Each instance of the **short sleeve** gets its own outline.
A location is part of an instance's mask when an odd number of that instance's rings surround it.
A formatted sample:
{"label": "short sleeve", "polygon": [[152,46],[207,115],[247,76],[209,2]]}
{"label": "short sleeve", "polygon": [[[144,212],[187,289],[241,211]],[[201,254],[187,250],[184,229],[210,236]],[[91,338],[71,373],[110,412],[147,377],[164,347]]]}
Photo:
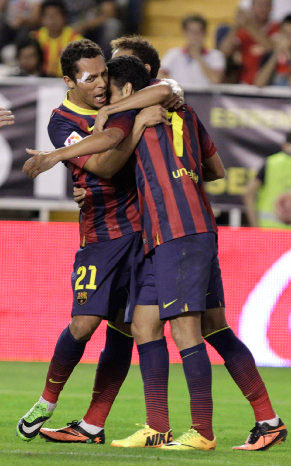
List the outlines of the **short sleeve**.
{"label": "short sleeve", "polygon": [[207,159],[213,156],[217,151],[217,149],[212,140],[201,121],[200,121],[198,117],[197,118],[197,122],[199,139],[202,155],[202,160]]}
{"label": "short sleeve", "polygon": [[135,121],[135,117],[137,113],[134,109],[129,111],[117,113],[109,117],[108,122],[107,122],[105,127],[106,129],[113,128],[118,128],[122,130],[124,134],[124,139],[129,135],[132,130]]}
{"label": "short sleeve", "polygon": [[[48,127],[48,132],[50,139],[52,143],[56,149],[63,147],[69,146],[79,142],[84,138],[84,134],[75,123],[69,120],[66,120],[60,117],[55,113],[51,118]],[[86,162],[90,157],[90,155],[86,156],[70,159],[69,163],[72,163],[82,169]]]}

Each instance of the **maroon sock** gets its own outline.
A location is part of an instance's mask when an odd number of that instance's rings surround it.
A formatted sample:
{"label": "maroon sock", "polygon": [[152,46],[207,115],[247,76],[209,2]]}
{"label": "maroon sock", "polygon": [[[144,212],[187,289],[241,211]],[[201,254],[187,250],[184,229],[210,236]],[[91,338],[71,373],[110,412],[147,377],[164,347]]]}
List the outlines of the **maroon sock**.
{"label": "maroon sock", "polygon": [[42,397],[50,403],[56,403],[60,393],[75,367],[81,359],[84,352],[87,341],[77,341],[71,334],[69,327],[66,327],[61,334],[57,342],[52,360],[51,360]]}
{"label": "maroon sock", "polygon": [[144,390],[146,407],[147,423],[152,429],[162,433],[168,432],[170,428],[169,424],[168,407],[168,388],[169,366],[169,355],[167,347],[166,339],[162,337],[162,339],[138,345],[138,349],[140,360],[140,368],[144,384]]}
{"label": "maroon sock", "polygon": [[251,353],[244,343],[238,338],[230,328],[226,328],[205,338],[218,352],[225,361],[225,365],[231,376],[253,408],[256,421],[261,421],[274,418],[276,415],[273,409],[265,386],[256,366],[254,359]]}
{"label": "maroon sock", "polygon": [[190,397],[190,404],[192,420],[192,427],[204,437],[209,440],[213,440],[214,437],[212,427],[212,417],[213,407],[211,389],[212,378],[211,375],[211,366],[205,344],[201,342],[201,344],[180,351],[185,375],[187,381]]}
{"label": "maroon sock", "polygon": [[133,338],[124,334],[113,328],[107,326],[106,339],[105,347],[101,352],[96,373],[91,402],[88,410],[84,418],[85,422],[100,427],[104,427],[105,422],[115,399],[127,375],[131,362],[133,343]]}

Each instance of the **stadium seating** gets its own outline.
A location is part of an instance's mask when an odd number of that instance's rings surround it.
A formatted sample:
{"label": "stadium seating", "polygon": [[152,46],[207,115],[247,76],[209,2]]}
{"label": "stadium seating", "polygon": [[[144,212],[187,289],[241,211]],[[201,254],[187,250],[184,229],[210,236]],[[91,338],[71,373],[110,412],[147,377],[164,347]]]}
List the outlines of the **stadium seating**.
{"label": "stadium seating", "polygon": [[169,48],[182,45],[183,41],[181,34],[180,21],[186,15],[192,13],[196,13],[206,17],[209,24],[207,40],[207,45],[213,48],[215,30],[219,24],[232,22],[238,2],[238,0],[223,0],[223,8],[221,8],[221,0],[210,0],[202,2],[201,0],[180,0],[178,4],[176,0],[148,0],[146,3],[142,33],[156,46],[162,56]]}

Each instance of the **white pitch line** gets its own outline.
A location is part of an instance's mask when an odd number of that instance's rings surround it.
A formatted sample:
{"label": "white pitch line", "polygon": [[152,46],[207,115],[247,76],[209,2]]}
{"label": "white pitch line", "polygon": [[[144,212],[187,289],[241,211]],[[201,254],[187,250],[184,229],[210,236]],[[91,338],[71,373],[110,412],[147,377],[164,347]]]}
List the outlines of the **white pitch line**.
{"label": "white pitch line", "polygon": [[[100,453],[67,452],[60,452],[54,451],[52,455],[67,456],[75,456],[94,457],[96,460],[96,457],[112,458],[116,458],[143,459],[144,461],[148,460],[169,461],[167,460],[177,461],[178,456],[174,457],[169,456],[164,452],[165,456],[157,456],[159,455],[152,456],[134,455],[122,454]],[[37,452],[17,450],[1,450],[0,454],[17,454],[31,457],[39,455],[43,455],[47,456],[49,452]],[[228,464],[233,466],[234,461],[219,460],[215,455],[215,453],[211,452],[211,455],[213,455],[213,464]],[[195,452],[193,452],[193,458],[180,457],[179,461],[193,463],[193,460],[197,460],[198,458],[195,458]],[[208,455],[205,460],[200,457],[199,458],[199,464],[203,464],[205,462],[209,463],[210,458]],[[248,466],[257,466],[257,464],[248,462]],[[276,466],[280,466],[279,464]]]}

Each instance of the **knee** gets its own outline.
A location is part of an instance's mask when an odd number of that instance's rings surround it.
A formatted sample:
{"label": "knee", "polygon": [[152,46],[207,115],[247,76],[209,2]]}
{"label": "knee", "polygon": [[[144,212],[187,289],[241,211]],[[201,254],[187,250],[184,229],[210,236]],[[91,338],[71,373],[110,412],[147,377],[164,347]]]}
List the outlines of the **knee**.
{"label": "knee", "polygon": [[148,326],[147,327],[140,325],[134,321],[131,325],[131,331],[137,345],[142,344],[152,341],[158,340],[164,337],[164,326],[163,322],[159,322],[154,325]]}
{"label": "knee", "polygon": [[78,341],[86,341],[90,340],[91,337],[98,326],[102,319],[98,317],[93,316],[95,317],[92,319],[88,319],[85,317],[92,317],[90,316],[77,316],[72,318],[72,320],[70,324],[70,331],[73,337]]}
{"label": "knee", "polygon": [[207,310],[202,318],[201,327],[202,336],[205,337],[210,334],[211,334],[228,326],[225,316],[224,309],[218,308],[216,309]]}

